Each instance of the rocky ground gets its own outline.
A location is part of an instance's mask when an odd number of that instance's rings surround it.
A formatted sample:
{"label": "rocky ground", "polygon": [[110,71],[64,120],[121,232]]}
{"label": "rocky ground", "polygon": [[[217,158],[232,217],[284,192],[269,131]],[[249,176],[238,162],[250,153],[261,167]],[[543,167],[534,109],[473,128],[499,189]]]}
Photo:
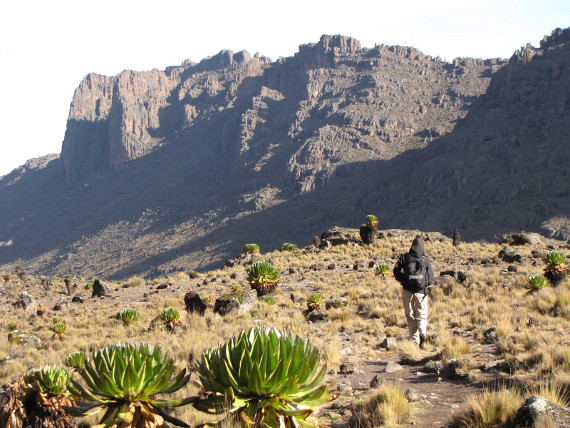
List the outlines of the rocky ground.
{"label": "rocky ground", "polygon": [[[365,398],[373,386],[391,380],[405,392],[413,408],[412,421],[401,426],[444,427],[467,408],[466,398],[481,392],[484,387],[507,381],[511,375],[504,355],[493,340],[494,328],[477,329],[467,328],[460,319],[452,316],[444,322],[446,331],[471,345],[468,371],[453,359],[443,360],[436,340],[442,323],[438,319],[444,296],[432,290],[434,326],[430,325],[430,344],[417,360],[407,359],[400,346],[407,341],[398,297],[388,297],[395,285],[392,278],[382,278],[375,274],[376,266],[383,261],[392,266],[399,254],[405,251],[416,231],[380,231],[377,244],[367,247],[359,243],[356,230],[339,228],[323,233],[320,248],[310,247],[296,253],[286,254],[278,252],[256,256],[240,256],[227,262],[223,268],[204,274],[187,274],[147,281],[140,285],[128,286],[128,282],[107,282],[101,296],[93,296],[93,291],[83,289],[87,279],[73,278],[70,296],[62,279],[12,274],[9,280],[0,285],[0,313],[7,324],[18,313],[20,328],[34,331],[52,353],[50,358],[71,344],[73,332],[69,333],[66,346],[50,342],[49,334],[40,328],[41,318],[36,315],[39,305],[45,309],[44,320],[58,315],[68,320],[79,320],[84,313],[106,313],[102,327],[108,324],[109,315],[122,307],[151,308],[162,302],[184,307],[183,296],[190,290],[213,299],[204,313],[209,329],[218,324],[224,337],[231,329],[232,319],[248,324],[262,323],[282,325],[289,318],[317,344],[330,346],[323,351],[330,372],[325,379],[341,396],[321,409],[322,422],[335,427],[349,426],[354,402]],[[516,277],[540,271],[540,256],[553,247],[568,252],[568,244],[531,234],[525,235],[526,245],[512,245],[520,235],[507,236],[502,244],[464,244],[463,250],[453,250],[450,240],[437,233],[427,233],[427,249],[437,276],[435,287],[440,290],[452,290],[447,298],[452,299],[454,287],[460,287],[462,274],[474,284],[496,278],[498,288],[514,283]],[[240,315],[221,315],[214,313],[214,303],[228,293],[231,284],[245,284],[245,271],[251,263],[262,258],[270,260],[281,271],[282,280],[276,294],[274,307],[256,303]],[[37,361],[30,361],[22,349],[33,344],[18,346],[2,341],[0,349],[5,355],[0,364],[4,382],[17,375],[6,367],[22,360],[25,367],[32,367],[45,358],[45,351],[39,351]],[[306,316],[306,295],[321,292],[326,302],[346,299],[348,306],[339,310],[321,308],[323,318]],[[371,299],[382,303],[382,294],[393,301],[391,312],[385,312],[385,318],[396,317],[391,325],[372,309],[367,312],[366,306]],[[24,290],[35,297],[26,309],[14,308],[14,303],[21,300],[20,293]],[[566,319],[559,318],[557,322],[565,334],[570,333]],[[195,327],[183,325],[182,336]],[[449,315],[458,310],[450,300]],[[146,333],[132,333],[133,338],[144,338]],[[108,340],[113,340],[113,333],[107,333]]]}

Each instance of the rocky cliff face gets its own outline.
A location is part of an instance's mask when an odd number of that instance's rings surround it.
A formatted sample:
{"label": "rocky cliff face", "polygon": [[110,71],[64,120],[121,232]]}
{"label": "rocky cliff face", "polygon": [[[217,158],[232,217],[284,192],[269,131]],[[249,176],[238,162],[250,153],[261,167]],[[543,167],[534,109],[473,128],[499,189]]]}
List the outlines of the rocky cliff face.
{"label": "rocky cliff face", "polygon": [[493,71],[503,62],[460,59],[451,64],[426,56],[413,48],[382,46],[364,50],[356,39],[340,36],[323,36],[318,43],[302,45],[294,57],[271,63],[268,59],[242,52],[236,54],[224,51],[197,64],[187,63],[164,71],[138,72],[126,71],[115,77],[88,75],[77,90],[72,105],[62,152],[62,158],[67,181],[76,181],[101,168],[118,166],[144,155],[179,134],[189,133],[191,128],[204,127],[211,120],[222,130],[224,150],[239,157],[252,168],[260,168],[279,146],[290,179],[295,180],[302,192],[315,190],[334,174],[337,166],[356,161],[391,158],[411,148],[419,148],[452,129],[456,120],[464,116],[472,99],[485,92]]}
{"label": "rocky cliff face", "polygon": [[460,229],[463,239],[484,239],[506,231],[551,231],[559,237],[568,237],[570,204],[567,136],[570,129],[570,55],[569,30],[557,30],[536,48],[525,46],[508,61],[459,58],[449,64],[408,47],[379,45],[368,49],[350,37],[324,35],[318,43],[302,45],[296,55],[273,62],[263,56],[223,51],[196,64],[189,61],[162,71],[124,72],[113,78],[91,74],[79,85],[73,100],[61,157],[46,159],[39,168],[25,168],[0,179],[0,244],[0,264],[24,262],[31,271],[122,277],[136,273],[159,275],[173,269],[208,269],[239,252],[245,242],[257,242],[264,249],[279,248],[284,241],[308,244],[315,234],[334,224],[358,227],[365,214],[374,213],[380,218],[380,227],[438,230],[449,235]]}

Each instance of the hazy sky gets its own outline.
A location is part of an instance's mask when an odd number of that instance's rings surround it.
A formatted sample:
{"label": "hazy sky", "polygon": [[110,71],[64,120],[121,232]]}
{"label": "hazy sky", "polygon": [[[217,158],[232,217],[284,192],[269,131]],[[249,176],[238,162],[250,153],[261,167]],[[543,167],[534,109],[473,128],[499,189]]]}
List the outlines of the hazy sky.
{"label": "hazy sky", "polygon": [[357,38],[365,48],[381,44],[412,46],[427,54],[451,60],[456,57],[510,57],[514,51],[527,43],[537,46],[542,37],[557,27],[570,27],[570,0],[481,0],[468,2],[455,0],[346,1],[296,0],[283,1],[251,0],[212,1],[176,0],[149,1],[145,0],[72,0],[6,0],[0,7],[0,115],[2,128],[0,132],[0,175],[6,174],[30,158],[60,152],[70,103],[75,89],[85,75],[91,72],[114,75],[126,69],[140,70],[163,69],[190,59],[197,62],[222,50],[258,52],[273,59],[294,54],[300,44],[318,41],[322,34],[340,34]]}

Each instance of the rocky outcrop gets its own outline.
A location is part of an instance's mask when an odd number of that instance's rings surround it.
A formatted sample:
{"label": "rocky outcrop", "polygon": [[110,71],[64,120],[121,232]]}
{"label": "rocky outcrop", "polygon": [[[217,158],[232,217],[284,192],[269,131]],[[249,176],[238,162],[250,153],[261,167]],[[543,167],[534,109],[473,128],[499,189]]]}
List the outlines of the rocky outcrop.
{"label": "rocky outcrop", "polygon": [[549,401],[542,396],[532,395],[519,410],[514,418],[513,425],[518,428],[535,427],[538,423],[549,424],[546,426],[565,427],[570,426],[570,408],[563,407]]}

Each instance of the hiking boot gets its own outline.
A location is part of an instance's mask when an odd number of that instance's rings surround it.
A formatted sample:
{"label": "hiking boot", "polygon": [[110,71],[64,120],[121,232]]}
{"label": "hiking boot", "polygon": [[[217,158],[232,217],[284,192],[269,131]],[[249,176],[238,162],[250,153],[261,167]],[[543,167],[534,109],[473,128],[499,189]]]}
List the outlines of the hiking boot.
{"label": "hiking boot", "polygon": [[420,339],[419,348],[423,350],[426,350],[427,348],[427,339],[425,335],[424,334],[420,334]]}

